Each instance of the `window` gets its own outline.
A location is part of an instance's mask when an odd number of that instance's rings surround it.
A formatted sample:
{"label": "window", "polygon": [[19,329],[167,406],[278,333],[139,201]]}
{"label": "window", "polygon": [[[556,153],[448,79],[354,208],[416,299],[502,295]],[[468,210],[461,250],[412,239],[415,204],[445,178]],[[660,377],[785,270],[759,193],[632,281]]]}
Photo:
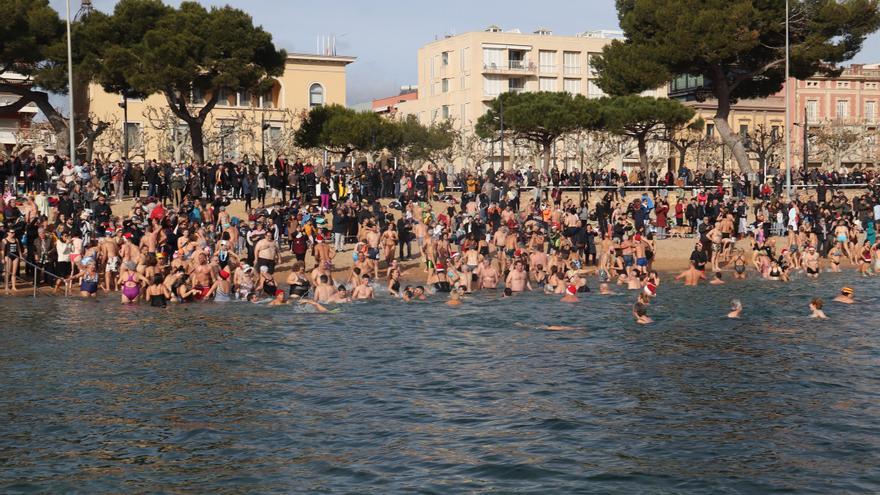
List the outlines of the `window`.
{"label": "window", "polygon": [[238,135],[236,131],[235,121],[227,120],[222,120],[220,121],[221,155],[222,159],[226,160],[227,159],[234,160],[238,158],[239,154]]}
{"label": "window", "polygon": [[580,73],[579,52],[564,52],[563,60],[564,68],[564,74],[569,75],[574,75]]}
{"label": "window", "polygon": [[710,138],[714,138],[714,128],[715,128],[714,124],[710,123],[706,125],[706,137],[712,139]]}
{"label": "window", "polygon": [[819,82],[817,81],[806,81],[806,87],[809,88],[818,88],[819,86]]}
{"label": "window", "polygon": [[839,119],[844,119],[848,118],[849,114],[849,104],[848,100],[838,100],[836,106],[836,117]]}
{"label": "window", "polygon": [[228,90],[222,88],[218,90],[218,97],[217,104],[223,106],[227,106],[232,105],[230,101],[232,97]]}
{"label": "window", "polygon": [[749,128],[748,124],[740,124],[739,129],[739,133],[741,138],[748,138]]}
{"label": "window", "polygon": [[193,88],[192,93],[191,103],[198,105],[200,104],[204,104],[205,102],[204,94],[201,90],[197,88]]}
{"label": "window", "polygon": [[442,108],[442,118],[447,121],[450,117],[451,112],[450,111],[450,106],[448,105],[443,105]]}
{"label": "window", "polygon": [[498,69],[505,67],[504,56],[504,49],[484,48],[483,51],[483,58],[484,68],[489,69]]}
{"label": "window", "polygon": [[315,83],[310,86],[309,95],[309,101],[310,107],[320,106],[324,104],[324,89],[322,85]]}
{"label": "window", "polygon": [[465,48],[461,50],[460,63],[460,68],[464,73],[467,69],[470,57],[470,48]]}
{"label": "window", "polygon": [[565,78],[564,81],[564,91],[573,94],[580,94],[580,79],[573,79]]}
{"label": "window", "polygon": [[866,82],[865,84],[864,82],[865,88],[866,89],[877,89],[878,87],[878,83],[876,82]]}
{"label": "window", "polygon": [[771,127],[771,131],[770,133],[771,139],[775,140],[781,137],[780,132],[780,126],[778,125],[772,125]]}
{"label": "window", "polygon": [[521,92],[525,91],[524,79],[509,79],[508,84],[508,90],[511,92]]}
{"label": "window", "polygon": [[245,90],[237,92],[237,98],[238,100],[237,105],[240,107],[248,107],[252,106],[251,95],[250,91]]}
{"label": "window", "polygon": [[272,88],[262,95],[261,100],[261,104],[262,108],[266,109],[275,108],[275,105],[273,97],[273,93]]}
{"label": "window", "polygon": [[838,89],[841,89],[850,88],[850,82],[848,81],[838,81],[836,86],[837,86]]}
{"label": "window", "polygon": [[588,80],[588,96],[591,98],[600,98],[606,95],[597,84],[595,80]]}
{"label": "window", "polygon": [[281,141],[282,135],[282,127],[275,125],[270,125],[267,135],[268,142],[274,145],[278,145]]}
{"label": "window", "polygon": [[539,91],[546,91],[551,92],[556,91],[556,87],[557,79],[549,77],[541,77],[539,80]]}
{"label": "window", "polygon": [[444,68],[445,67],[449,65],[450,52],[442,52],[441,57],[441,64]]}
{"label": "window", "polygon": [[806,102],[806,117],[808,122],[817,122],[818,118],[818,101],[814,100],[810,100]]}
{"label": "window", "polygon": [[442,92],[445,93],[449,92],[450,88],[450,79],[446,78],[443,78],[441,84]]}
{"label": "window", "polygon": [[865,118],[866,122],[870,123],[874,123],[876,118],[876,112],[877,102],[873,101],[868,101],[865,105]]}
{"label": "window", "polygon": [[142,141],[141,124],[134,122],[128,122],[125,124],[127,145],[129,150],[136,150],[141,148]]}
{"label": "window", "polygon": [[590,53],[587,58],[588,70],[589,77],[597,77],[598,75],[594,62],[597,59],[601,57],[601,55],[597,53]]}
{"label": "window", "polygon": [[484,95],[491,97],[495,97],[503,92],[503,80],[497,77],[484,76]]}
{"label": "window", "polygon": [[540,72],[545,73],[552,73],[556,72],[556,52],[554,51],[541,50],[539,53],[539,58]]}

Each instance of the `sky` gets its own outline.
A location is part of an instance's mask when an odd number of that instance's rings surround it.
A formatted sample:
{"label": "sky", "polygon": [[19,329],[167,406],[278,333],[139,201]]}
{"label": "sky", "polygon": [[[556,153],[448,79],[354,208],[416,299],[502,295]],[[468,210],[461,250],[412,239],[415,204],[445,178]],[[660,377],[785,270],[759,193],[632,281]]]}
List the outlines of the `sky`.
{"label": "sky", "polygon": [[[228,0],[224,1],[202,0],[205,5],[229,5],[249,12],[256,23],[272,34],[276,46],[291,52],[315,53],[317,36],[336,36],[337,54],[357,57],[357,61],[348,68],[348,105],[397,94],[401,85],[417,84],[417,50],[423,45],[445,35],[481,30],[494,23],[506,30],[516,28],[529,33],[540,27],[549,27],[556,35],[572,35],[583,31],[618,28],[614,0],[542,0],[538,2],[522,0],[445,0],[441,1],[361,0]],[[865,42],[863,51],[852,61],[856,63],[880,63],[880,35],[875,34]],[[95,9],[111,12],[116,0],[93,0]],[[52,6],[65,16],[65,0],[49,0]],[[73,16],[81,0],[70,0]],[[165,0],[167,4],[178,5],[180,0]]]}

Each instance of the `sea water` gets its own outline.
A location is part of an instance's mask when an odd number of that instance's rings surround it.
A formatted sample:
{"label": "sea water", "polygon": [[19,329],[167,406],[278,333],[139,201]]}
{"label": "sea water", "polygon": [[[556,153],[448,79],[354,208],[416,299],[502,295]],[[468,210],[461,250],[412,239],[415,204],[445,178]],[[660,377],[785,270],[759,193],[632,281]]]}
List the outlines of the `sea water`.
{"label": "sea water", "polygon": [[[96,301],[44,297],[0,301],[0,493],[89,493],[184,492],[195,493],[878,493],[880,489],[880,350],[878,279],[857,279],[850,273],[784,284],[754,280],[694,288],[664,282],[648,312],[656,324],[635,326],[630,311],[635,294],[618,287],[618,296],[581,295],[580,303],[566,304],[537,292],[506,299],[487,293],[466,299],[461,307],[447,307],[440,296],[411,305],[385,297],[374,302],[343,305],[337,314],[308,314],[289,307],[269,307],[245,303],[191,304],[162,309],[120,306],[114,296]],[[827,302],[828,321],[808,320],[810,298],[831,299],[843,284],[854,286],[859,304],[850,307]],[[723,318],[733,297],[743,301],[745,317],[737,322]],[[548,333],[543,325],[566,325],[577,330]]]}

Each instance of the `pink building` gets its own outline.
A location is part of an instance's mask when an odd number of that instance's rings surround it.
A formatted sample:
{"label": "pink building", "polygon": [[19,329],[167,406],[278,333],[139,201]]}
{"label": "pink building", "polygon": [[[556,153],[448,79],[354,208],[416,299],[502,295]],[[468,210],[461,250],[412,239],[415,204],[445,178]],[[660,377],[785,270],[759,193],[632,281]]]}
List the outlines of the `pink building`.
{"label": "pink building", "polygon": [[372,101],[372,110],[377,113],[394,117],[398,113],[398,104],[408,101],[413,101],[418,99],[418,91],[417,86],[403,86],[398,95],[383,98]]}

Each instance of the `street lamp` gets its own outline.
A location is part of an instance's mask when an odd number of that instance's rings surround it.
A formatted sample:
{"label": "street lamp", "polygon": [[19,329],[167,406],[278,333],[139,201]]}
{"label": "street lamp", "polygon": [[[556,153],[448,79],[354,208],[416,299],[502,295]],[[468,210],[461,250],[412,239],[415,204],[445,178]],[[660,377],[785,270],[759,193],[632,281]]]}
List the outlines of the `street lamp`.
{"label": "street lamp", "polygon": [[69,153],[71,164],[75,164],[75,137],[74,126],[75,122],[74,115],[74,92],[72,58],[71,20],[71,15],[70,0],[66,0],[66,12],[67,16],[66,23],[67,45],[68,77],[68,100],[70,117],[69,120]]}
{"label": "street lamp", "polygon": [[[71,13],[70,0],[66,0],[66,24],[67,46],[68,80],[68,100],[70,116],[69,121],[69,151],[71,164],[75,164],[75,152],[76,148],[75,139],[74,97],[72,49],[71,22]],[[86,16],[91,13],[93,9],[91,0],[82,0],[80,8],[74,19]]]}
{"label": "street lamp", "polygon": [[789,0],[786,0],[785,11],[786,18],[785,21],[785,34],[786,36],[785,45],[785,125],[786,157],[785,161],[786,167],[786,195],[789,200],[791,199],[791,141],[790,137],[791,127],[790,104],[790,87],[789,83],[790,73],[790,17]]}
{"label": "street lamp", "polygon": [[119,107],[123,109],[124,126],[123,129],[123,148],[124,160],[128,163],[129,157],[129,150],[128,127],[127,111],[128,109],[127,105],[128,101],[128,92],[124,90],[122,92],[122,102],[118,103]]}

